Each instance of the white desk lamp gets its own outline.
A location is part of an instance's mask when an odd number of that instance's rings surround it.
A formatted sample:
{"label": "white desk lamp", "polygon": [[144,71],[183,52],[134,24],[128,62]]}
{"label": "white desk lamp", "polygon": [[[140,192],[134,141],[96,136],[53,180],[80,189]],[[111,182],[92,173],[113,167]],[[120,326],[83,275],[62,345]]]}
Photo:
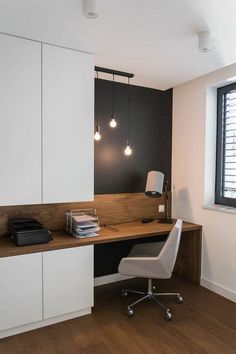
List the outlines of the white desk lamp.
{"label": "white desk lamp", "polygon": [[164,178],[164,174],[162,172],[156,171],[151,171],[149,172],[148,172],[146,185],[145,194],[149,197],[156,198],[161,197],[163,194],[165,198],[166,206],[166,212],[167,218],[159,221],[161,223],[173,224],[172,223],[172,219],[168,219],[169,211],[169,201],[167,188],[168,184],[168,182],[165,183],[165,188],[164,195],[163,193]]}

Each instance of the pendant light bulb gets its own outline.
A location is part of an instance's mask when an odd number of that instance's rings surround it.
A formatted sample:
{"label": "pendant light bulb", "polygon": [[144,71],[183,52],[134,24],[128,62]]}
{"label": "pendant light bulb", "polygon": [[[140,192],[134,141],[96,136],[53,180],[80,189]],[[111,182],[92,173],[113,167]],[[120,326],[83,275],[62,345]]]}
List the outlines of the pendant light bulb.
{"label": "pendant light bulb", "polygon": [[101,140],[100,128],[101,127],[97,126],[96,131],[94,135],[94,139],[97,141]]}
{"label": "pendant light bulb", "polygon": [[115,116],[112,116],[109,124],[111,128],[115,128],[117,126],[117,122],[115,118],[113,117]]}
{"label": "pendant light bulb", "polygon": [[130,146],[130,142],[128,139],[126,147],[124,151],[125,155],[130,156],[132,154],[132,150]]}
{"label": "pendant light bulb", "polygon": [[94,136],[94,138],[97,142],[98,141],[101,139],[101,134],[98,132],[96,132]]}

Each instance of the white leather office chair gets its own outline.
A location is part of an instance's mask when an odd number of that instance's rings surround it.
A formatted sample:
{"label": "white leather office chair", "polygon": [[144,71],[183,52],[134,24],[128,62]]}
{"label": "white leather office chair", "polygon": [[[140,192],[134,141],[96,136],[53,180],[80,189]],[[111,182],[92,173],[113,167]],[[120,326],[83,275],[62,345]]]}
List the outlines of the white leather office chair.
{"label": "white leather office chair", "polygon": [[122,295],[127,296],[129,292],[143,295],[145,295],[138,300],[134,302],[127,307],[127,312],[128,316],[132,316],[134,313],[133,306],[146,299],[152,299],[165,310],[165,320],[171,320],[172,316],[169,308],[165,307],[158,299],[159,296],[170,295],[175,295],[178,303],[182,303],[182,298],[179,293],[159,293],[153,292],[154,288],[152,285],[152,279],[167,279],[171,278],[177,255],[179,246],[182,228],[182,220],[177,220],[166,241],[164,242],[159,242],[142,244],[138,244],[133,247],[128,257],[122,259],[119,265],[118,271],[122,274],[127,275],[145,278],[148,278],[148,288],[146,292],[131,290],[128,289],[122,290]]}

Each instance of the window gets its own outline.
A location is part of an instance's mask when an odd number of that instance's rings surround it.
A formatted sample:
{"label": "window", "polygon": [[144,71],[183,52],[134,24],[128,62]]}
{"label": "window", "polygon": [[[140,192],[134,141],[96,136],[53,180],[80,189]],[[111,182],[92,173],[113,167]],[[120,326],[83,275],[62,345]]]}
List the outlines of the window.
{"label": "window", "polygon": [[236,207],[236,83],[222,87],[217,90],[217,142],[216,165],[216,189],[215,200],[216,204],[226,205]]}

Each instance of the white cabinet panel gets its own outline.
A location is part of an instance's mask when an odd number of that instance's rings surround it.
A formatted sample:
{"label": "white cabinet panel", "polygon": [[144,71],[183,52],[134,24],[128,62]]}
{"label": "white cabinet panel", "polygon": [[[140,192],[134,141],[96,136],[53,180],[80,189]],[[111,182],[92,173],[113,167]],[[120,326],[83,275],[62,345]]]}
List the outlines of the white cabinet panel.
{"label": "white cabinet panel", "polygon": [[0,144],[0,205],[32,204],[41,202],[41,44],[34,42],[0,34]]}
{"label": "white cabinet panel", "polygon": [[35,254],[25,255],[2,258],[0,260],[0,282],[1,286],[0,291],[0,330],[4,330],[18,326],[42,320],[42,253]]}
{"label": "white cabinet panel", "polygon": [[93,199],[93,168],[94,162],[93,158],[94,150],[93,132],[94,118],[94,80],[93,57],[92,55],[58,47],[43,44],[43,203],[63,202],[84,201]]}
{"label": "white cabinet panel", "polygon": [[43,278],[44,284],[43,288],[44,300],[44,319],[45,319],[65,314],[93,306],[93,289],[94,285],[93,270],[93,246],[84,246],[80,247],[46,252],[43,253]]}

